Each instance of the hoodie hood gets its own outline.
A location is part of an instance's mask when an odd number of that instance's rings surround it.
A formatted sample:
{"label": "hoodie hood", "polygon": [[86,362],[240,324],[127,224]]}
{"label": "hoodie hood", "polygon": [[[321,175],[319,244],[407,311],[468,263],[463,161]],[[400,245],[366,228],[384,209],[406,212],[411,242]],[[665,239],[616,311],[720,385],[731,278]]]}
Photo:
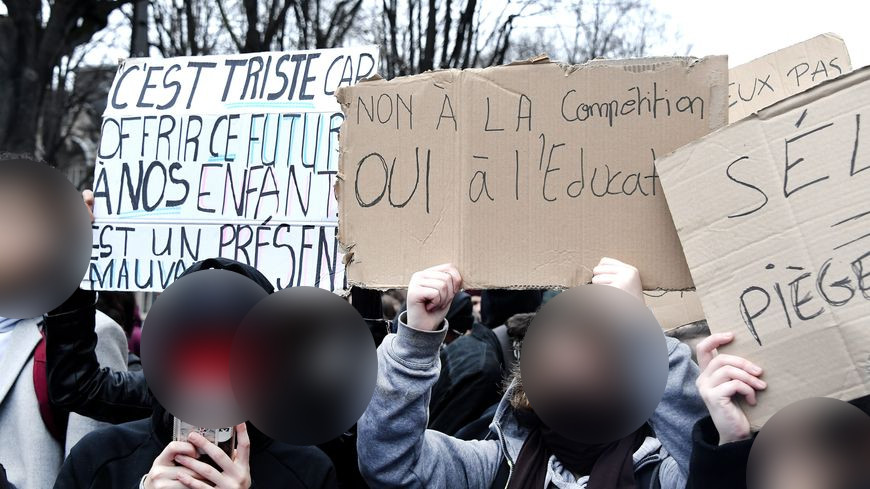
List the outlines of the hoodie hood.
{"label": "hoodie hood", "polygon": [[274,293],[274,288],[267,278],[259,271],[255,268],[249,265],[233,260],[225,258],[210,258],[201,261],[195,262],[182,273],[179,278],[201,270],[212,269],[228,270],[246,276],[255,282],[260,286],[269,294]]}

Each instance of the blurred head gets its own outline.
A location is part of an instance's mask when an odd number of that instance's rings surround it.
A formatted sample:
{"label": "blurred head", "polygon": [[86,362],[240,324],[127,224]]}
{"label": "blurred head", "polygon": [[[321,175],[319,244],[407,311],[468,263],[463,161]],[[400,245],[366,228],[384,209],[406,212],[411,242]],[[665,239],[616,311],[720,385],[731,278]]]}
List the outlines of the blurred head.
{"label": "blurred head", "polygon": [[92,238],[88,215],[80,194],[64,175],[49,166],[26,155],[0,154],[0,315],[21,318],[40,315],[58,306],[75,290],[85,273],[90,255]]}
{"label": "blurred head", "polygon": [[235,424],[242,419],[234,402],[229,368],[233,342],[239,324],[254,306],[274,290],[272,286],[259,271],[249,265],[223,258],[211,258],[194,263],[157,298],[144,322],[140,347],[143,369],[150,388],[159,402],[174,415],[188,423],[203,427],[218,428]]}
{"label": "blurred head", "polygon": [[526,331],[521,349],[520,368],[513,374],[516,385],[511,400],[514,407],[533,411],[545,425],[567,438],[583,443],[608,443],[627,436],[641,427],[661,400],[668,374],[668,355],[664,335],[650,311],[634,297],[616,288],[598,285],[587,285],[568,290],[555,297],[537,312]]}
{"label": "blurred head", "polygon": [[792,404],[775,414],[760,431],[752,447],[747,468],[747,485],[749,489],[856,489],[870,487],[870,467],[867,462],[870,458],[870,417],[854,406],[839,400],[826,398],[810,398]]}

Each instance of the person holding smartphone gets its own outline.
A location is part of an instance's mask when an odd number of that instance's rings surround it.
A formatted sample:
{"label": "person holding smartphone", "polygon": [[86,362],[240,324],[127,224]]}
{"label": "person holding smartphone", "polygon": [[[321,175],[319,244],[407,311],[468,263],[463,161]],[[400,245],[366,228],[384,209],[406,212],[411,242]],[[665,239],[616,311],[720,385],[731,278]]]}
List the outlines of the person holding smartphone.
{"label": "person holding smartphone", "polygon": [[[273,440],[249,424],[236,425],[237,445],[234,450],[225,452],[195,431],[184,436],[177,436],[176,420],[148,391],[143,377],[141,382],[103,383],[120,394],[98,400],[97,409],[110,412],[115,406],[112,400],[147,398],[150,417],[109,427],[85,436],[72,450],[61,468],[54,487],[58,489],[110,488],[151,489],[217,487],[227,489],[246,489],[250,487],[272,487],[307,489],[337,487],[334,465],[324,452],[315,447],[297,447]],[[249,265],[223,258],[199,261],[188,268],[184,275],[212,268],[229,270],[244,275],[271,292],[271,286],[261,273]],[[89,336],[80,334],[82,330],[92,333],[92,324],[79,317],[68,323],[53,324],[48,336],[70,348]],[[119,409],[125,415],[143,410],[137,401],[133,410],[121,405]],[[84,346],[79,351],[90,351]]]}

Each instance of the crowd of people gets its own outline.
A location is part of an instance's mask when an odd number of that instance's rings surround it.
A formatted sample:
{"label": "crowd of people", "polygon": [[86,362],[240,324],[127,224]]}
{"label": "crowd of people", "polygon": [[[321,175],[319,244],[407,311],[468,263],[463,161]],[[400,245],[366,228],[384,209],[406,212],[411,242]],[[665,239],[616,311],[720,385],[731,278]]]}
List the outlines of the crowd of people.
{"label": "crowd of people", "polygon": [[[522,379],[523,342],[538,312],[557,291],[527,290],[464,291],[460,271],[446,263],[413,274],[406,293],[352,289],[347,299],[366,321],[377,348],[378,366],[377,383],[371,401],[354,428],[319,446],[295,446],[271,438],[249,423],[236,425],[236,447],[228,453],[195,432],[185,440],[173,440],[173,417],[153,396],[138,360],[139,314],[129,296],[76,289],[63,304],[39,317],[27,319],[0,318],[0,489],[146,488],[386,488],[399,487],[444,488],[734,489],[746,486],[747,466],[755,435],[740,403],[756,404],[756,394],[766,389],[763,366],[716,350],[734,340],[733,334],[713,334],[698,343],[694,352],[678,339],[667,337],[668,371],[663,397],[646,422],[626,436],[600,443],[580,442],[540,420],[526,393],[528,379]],[[593,284],[618,288],[637,301],[644,301],[639,271],[631,265],[604,257],[593,271]],[[185,275],[218,268],[242,274],[271,294],[275,289],[256,268],[232,260],[214,257],[191,265]],[[835,481],[838,473],[813,488],[866,488],[869,480]],[[574,383],[564,389],[590,389],[599,383]],[[608,394],[593,390],[581,393],[591,399]],[[867,398],[852,403],[870,413]],[[797,486],[777,485],[775,474],[771,489]]]}

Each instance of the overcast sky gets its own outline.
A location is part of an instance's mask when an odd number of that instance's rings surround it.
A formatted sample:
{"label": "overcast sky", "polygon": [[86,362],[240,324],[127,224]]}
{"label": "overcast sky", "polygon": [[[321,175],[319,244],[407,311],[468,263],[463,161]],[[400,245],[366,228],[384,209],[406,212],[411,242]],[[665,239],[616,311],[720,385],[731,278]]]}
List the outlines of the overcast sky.
{"label": "overcast sky", "polygon": [[845,40],[854,69],[870,64],[870,29],[867,24],[870,17],[870,3],[862,0],[827,0],[814,2],[799,0],[740,0],[718,1],[692,0],[652,0],[653,5],[662,13],[670,16],[674,27],[680,31],[683,42],[692,45],[691,54],[695,56],[718,54],[729,54],[729,65],[734,66],[744,63],[768,53],[825,32],[837,33]]}
{"label": "overcast sky", "polygon": [[[684,54],[685,45],[692,46],[690,54],[696,56],[719,54],[729,54],[729,66],[736,66],[776,50],[825,32],[833,32],[843,37],[850,52],[853,68],[857,68],[870,64],[870,29],[867,24],[870,17],[870,2],[863,0],[825,0],[821,1],[791,0],[650,0],[653,6],[662,14],[670,18],[669,26],[680,34],[680,46],[660,46],[651,53],[657,55]],[[129,40],[124,39],[116,49],[103,48],[87,57],[88,62],[99,63],[125,56]],[[0,1],[0,14],[5,14],[5,7]],[[124,31],[116,34],[130,36],[125,25]],[[538,16],[531,24],[542,22],[542,18]],[[115,12],[116,20],[122,14]],[[551,18],[543,21],[550,24]]]}

